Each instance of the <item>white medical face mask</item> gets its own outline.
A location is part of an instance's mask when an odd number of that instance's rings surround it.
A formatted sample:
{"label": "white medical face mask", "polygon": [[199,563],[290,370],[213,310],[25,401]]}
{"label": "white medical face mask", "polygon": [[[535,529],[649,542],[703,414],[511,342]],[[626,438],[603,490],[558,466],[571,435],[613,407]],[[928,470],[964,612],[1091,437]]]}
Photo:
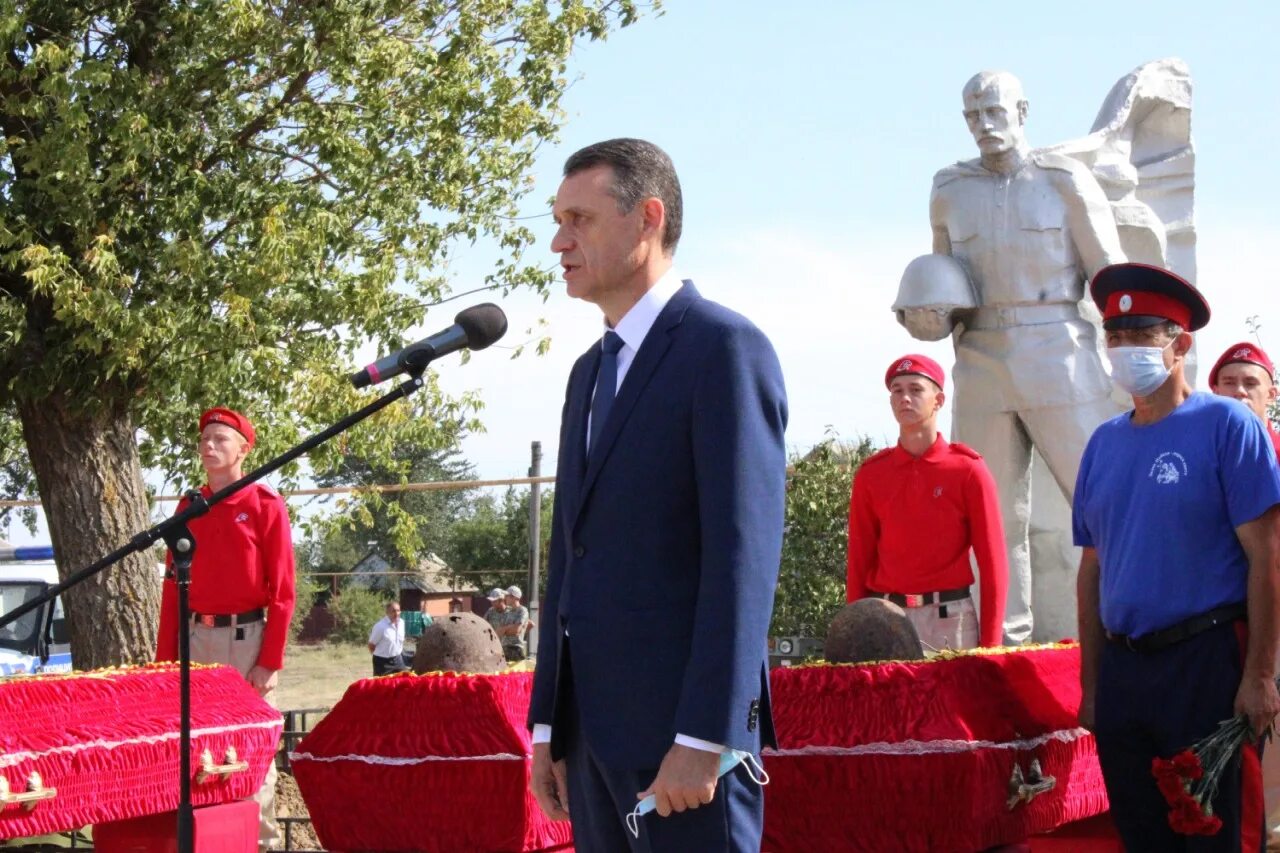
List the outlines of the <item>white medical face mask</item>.
{"label": "white medical face mask", "polygon": [[[721,778],[740,763],[746,763],[748,774],[755,783],[762,786],[768,784],[769,778],[762,766],[751,753],[734,750],[727,750],[721,754],[718,774]],[[650,795],[638,803],[636,807],[625,816],[626,825],[635,838],[639,838],[639,818],[656,809],[656,796]]]}
{"label": "white medical face mask", "polygon": [[1108,348],[1107,354],[1110,365],[1110,375],[1114,383],[1123,390],[1133,396],[1143,397],[1148,396],[1158,389],[1169,377],[1170,371],[1164,362],[1164,350],[1172,345],[1172,341],[1164,347],[1153,347],[1133,346]]}

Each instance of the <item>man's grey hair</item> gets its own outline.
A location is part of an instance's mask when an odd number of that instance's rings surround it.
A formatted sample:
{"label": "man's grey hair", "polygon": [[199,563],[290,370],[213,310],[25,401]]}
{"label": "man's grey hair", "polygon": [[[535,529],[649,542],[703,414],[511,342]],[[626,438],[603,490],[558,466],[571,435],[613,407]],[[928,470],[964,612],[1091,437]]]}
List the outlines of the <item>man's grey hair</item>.
{"label": "man's grey hair", "polygon": [[617,202],[620,212],[628,213],[644,198],[656,197],[662,201],[665,209],[665,225],[662,237],[662,248],[669,254],[673,254],[680,238],[682,227],[682,197],[680,184],[671,160],[661,148],[647,141],[633,138],[619,138],[596,143],[581,149],[569,157],[564,166],[564,178],[602,164],[612,168],[613,178],[610,193]]}

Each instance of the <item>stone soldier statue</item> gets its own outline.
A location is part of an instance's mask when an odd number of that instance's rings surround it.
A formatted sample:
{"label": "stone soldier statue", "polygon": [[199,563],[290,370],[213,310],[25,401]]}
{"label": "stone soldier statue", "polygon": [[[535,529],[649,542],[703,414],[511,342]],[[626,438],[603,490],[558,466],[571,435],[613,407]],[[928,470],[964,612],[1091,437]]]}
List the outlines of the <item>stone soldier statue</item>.
{"label": "stone soldier statue", "polygon": [[999,487],[1009,556],[1010,580],[1005,622],[1005,642],[1016,643],[1030,639],[1032,628],[1029,540],[1031,451],[1037,448],[1064,494],[1070,495],[1085,443],[1096,426],[1119,412],[1098,348],[1096,327],[1079,309],[1086,281],[1100,268],[1125,259],[1108,199],[1086,166],[1069,157],[1030,150],[1024,131],[1028,107],[1017,78],[1005,72],[982,72],[963,87],[964,115],[980,151],[980,159],[954,164],[935,175],[930,206],[934,253],[954,256],[969,272],[980,302],[956,340],[954,436],[983,454]]}
{"label": "stone soldier statue", "polygon": [[[1139,139],[1144,121],[1189,116],[1189,77],[1175,59],[1143,66],[1114,87],[1089,137],[1047,149],[1031,149],[1024,134],[1028,107],[1020,82],[1008,72],[981,72],[963,88],[964,116],[979,149],[979,158],[942,169],[934,177],[930,208],[934,253],[955,257],[967,272],[976,294],[977,309],[956,312],[953,437],[982,453],[999,487],[1009,558],[1009,582],[1004,641],[1016,644],[1030,639],[1033,627],[1030,533],[1032,453],[1038,453],[1065,500],[1070,498],[1085,443],[1096,426],[1121,411],[1100,353],[1096,313],[1082,301],[1088,280],[1102,267],[1129,259],[1169,266],[1170,239],[1190,258],[1190,166],[1176,159],[1190,151],[1188,117],[1178,146],[1176,127],[1163,151],[1151,152],[1146,136]],[[1146,156],[1186,181],[1165,186],[1154,211],[1137,189],[1147,163],[1133,164],[1132,157]],[[1067,503],[1054,496],[1047,513],[1064,532],[1068,527]],[[1075,570],[1060,551],[1045,558],[1060,575]],[[1052,585],[1069,620],[1071,582]],[[1165,91],[1173,78],[1185,82],[1185,103]],[[1164,111],[1147,109],[1149,102],[1170,107]]]}

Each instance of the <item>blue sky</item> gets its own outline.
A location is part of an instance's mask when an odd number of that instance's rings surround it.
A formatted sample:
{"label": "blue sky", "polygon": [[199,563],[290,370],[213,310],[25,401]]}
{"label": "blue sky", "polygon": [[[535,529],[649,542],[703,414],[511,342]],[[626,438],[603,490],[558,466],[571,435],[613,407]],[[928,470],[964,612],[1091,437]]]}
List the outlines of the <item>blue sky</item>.
{"label": "blue sky", "polygon": [[[888,312],[905,263],[930,249],[927,203],[933,172],[950,162],[977,156],[961,115],[960,89],[973,72],[1000,67],[1020,76],[1030,105],[1028,136],[1034,146],[1085,136],[1112,84],[1143,62],[1176,55],[1187,62],[1193,76],[1199,281],[1216,314],[1199,338],[1203,361],[1246,336],[1245,316],[1261,314],[1263,341],[1280,350],[1280,305],[1270,246],[1276,242],[1280,68],[1274,60],[1280,15],[1273,4],[1160,4],[1083,3],[1009,5],[1000,16],[976,4],[811,2],[670,2],[661,18],[647,20],[577,54],[562,140],[544,150],[526,212],[538,214],[559,183],[559,170],[567,154],[598,139],[627,135],[648,137],[669,151],[682,178],[686,224],[676,264],[708,296],[743,311],[769,333],[780,354],[791,400],[790,444],[800,451],[821,439],[828,424],[846,436],[866,434],[883,443],[896,434],[880,381],[886,363],[903,352],[922,350],[951,366],[951,343],[923,344],[910,338]],[[568,365],[600,332],[595,308],[568,300],[559,288],[546,306],[513,297],[505,303],[516,335],[535,314],[549,320],[554,346],[548,358],[508,363],[481,353],[462,371],[442,366],[449,387],[482,387],[489,433],[469,439],[465,449],[486,476],[518,475],[527,464],[528,441],[537,437],[552,456]],[[549,219],[537,224],[545,250],[553,229]]]}
{"label": "blue sky", "polygon": [[[566,156],[583,145],[614,136],[646,137],[669,151],[682,178],[686,223],[676,266],[708,296],[748,314],[772,337],[782,362],[791,401],[790,446],[801,451],[821,439],[827,427],[885,443],[896,434],[880,379],[889,360],[907,351],[925,351],[951,367],[950,343],[922,344],[911,339],[888,312],[903,266],[930,248],[927,203],[932,174],[940,167],[977,154],[961,117],[960,88],[975,71],[1000,67],[1020,76],[1030,105],[1028,137],[1037,146],[1084,136],[1114,81],[1144,62],[1174,55],[1187,61],[1193,77],[1199,283],[1214,310],[1214,321],[1199,336],[1203,361],[1246,336],[1245,316],[1261,314],[1263,343],[1280,351],[1280,302],[1275,265],[1280,168],[1277,164],[1280,12],[1273,3],[1026,3],[995,8],[978,4],[668,0],[665,13],[578,51],[571,62],[565,125],[558,143],[543,147],[525,214],[545,214]],[[463,449],[484,477],[523,476],[532,439],[543,441],[546,470],[553,470],[558,422],[569,365],[600,332],[598,310],[566,298],[561,284],[548,302],[518,294],[502,302],[511,322],[510,343],[541,318],[547,321],[553,341],[550,355],[511,360],[498,348],[478,354],[464,367],[454,357],[438,364],[446,388],[481,390],[487,433],[467,438]],[[458,250],[451,272],[458,290],[473,288],[494,259],[486,246]],[[533,256],[550,264],[550,216],[532,223],[541,241]],[[447,325],[451,314],[439,310],[422,326],[425,334]],[[10,538],[29,541],[15,523]]]}

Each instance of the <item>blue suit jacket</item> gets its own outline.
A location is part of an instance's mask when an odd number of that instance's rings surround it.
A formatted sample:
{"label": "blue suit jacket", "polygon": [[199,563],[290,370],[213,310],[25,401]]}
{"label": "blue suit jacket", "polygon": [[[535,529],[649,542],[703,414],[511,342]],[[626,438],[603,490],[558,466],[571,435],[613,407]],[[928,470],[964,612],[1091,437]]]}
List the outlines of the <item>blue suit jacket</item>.
{"label": "blue suit jacket", "polygon": [[[678,733],[752,752],[774,742],[768,690],[766,636],[772,608],[783,533],[786,402],[781,370],[769,340],[745,318],[701,297],[687,281],[660,313],[631,364],[588,462],[585,451],[587,420],[601,354],[598,343],[578,359],[571,373],[562,417],[548,577],[529,722],[552,724],[554,736],[571,724],[566,704],[573,701],[586,740],[602,764],[620,769],[657,768]],[[569,667],[561,666],[570,643]],[[553,755],[563,752],[554,737]]]}

